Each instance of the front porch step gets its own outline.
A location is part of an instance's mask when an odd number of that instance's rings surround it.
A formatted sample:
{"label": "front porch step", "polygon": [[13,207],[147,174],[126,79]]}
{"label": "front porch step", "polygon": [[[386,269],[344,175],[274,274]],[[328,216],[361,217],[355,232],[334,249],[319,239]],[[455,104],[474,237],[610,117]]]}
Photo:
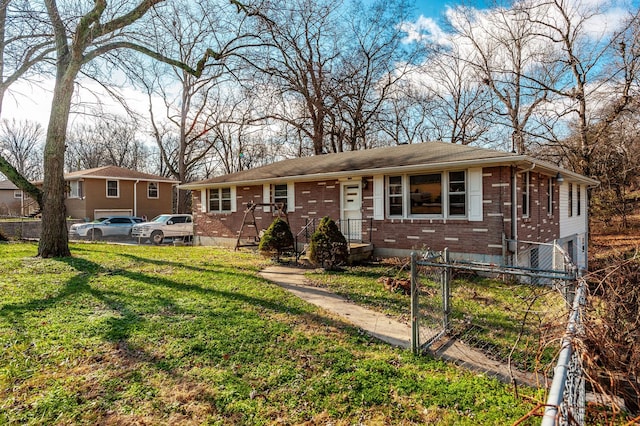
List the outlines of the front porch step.
{"label": "front porch step", "polygon": [[374,247],[372,243],[353,243],[349,243],[349,263],[356,263],[362,261],[367,260],[371,257],[373,253]]}

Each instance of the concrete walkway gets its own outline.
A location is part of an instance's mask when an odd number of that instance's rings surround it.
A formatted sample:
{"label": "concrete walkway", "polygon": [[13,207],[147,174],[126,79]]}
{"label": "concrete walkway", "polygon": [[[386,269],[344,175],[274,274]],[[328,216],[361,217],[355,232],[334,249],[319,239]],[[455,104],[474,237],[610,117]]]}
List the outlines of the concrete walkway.
{"label": "concrete walkway", "polygon": [[[384,314],[361,307],[323,288],[306,285],[305,269],[283,266],[269,266],[259,273],[262,277],[277,284],[302,299],[310,303],[339,316],[374,337],[395,346],[407,349],[411,348],[411,326],[388,317]],[[513,370],[509,370],[508,366],[488,358],[481,352],[457,340],[450,339],[445,341],[436,350],[430,353],[435,357],[450,361],[474,371],[482,372],[508,383],[515,381],[520,384],[526,384],[530,386],[545,386],[539,379],[545,380],[532,374]]]}

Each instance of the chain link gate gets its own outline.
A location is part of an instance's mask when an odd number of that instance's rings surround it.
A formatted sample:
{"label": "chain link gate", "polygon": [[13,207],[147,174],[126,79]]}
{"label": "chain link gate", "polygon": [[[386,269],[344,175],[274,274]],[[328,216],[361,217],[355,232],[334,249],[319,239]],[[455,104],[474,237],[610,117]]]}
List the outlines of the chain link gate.
{"label": "chain link gate", "polygon": [[[427,251],[420,256],[413,252],[411,258],[411,293],[412,349],[416,355],[436,347],[438,342],[450,339],[462,341],[475,350],[483,351],[489,358],[512,365],[512,356],[525,359],[516,360],[515,368],[538,373],[542,370],[539,364],[534,365],[525,357],[532,348],[528,346],[519,354],[512,350],[508,353],[508,359],[502,358],[504,351],[496,350],[491,340],[493,334],[502,332],[510,326],[503,323],[498,324],[470,314],[456,302],[452,305],[452,291],[455,299],[468,290],[467,284],[451,283],[453,273],[463,271],[511,277],[513,282],[504,286],[513,292],[513,304],[503,308],[517,312],[520,308],[528,320],[518,325],[524,340],[554,321],[558,327],[553,334],[565,328],[557,320],[566,320],[568,313],[573,319],[579,306],[574,299],[576,290],[577,276],[576,269],[565,252],[555,243],[538,244],[529,242],[518,242],[518,255],[511,259],[512,265],[498,265],[456,260],[452,262],[447,248],[442,252]],[[571,368],[565,376],[567,384],[560,398],[571,401],[567,404],[553,401],[547,403],[561,408],[554,413],[561,417],[568,416],[572,420],[558,424],[583,424],[584,412],[584,380],[580,381],[581,371]],[[534,302],[545,301],[548,294],[552,294],[561,302],[563,310],[554,313],[551,306],[546,306],[543,302],[542,307],[532,309]],[[484,293],[482,287],[473,297],[482,300]],[[564,368],[560,363],[567,361],[558,359],[558,365],[555,369],[556,373]],[[570,376],[578,380],[576,386],[569,382]],[[490,307],[496,301],[487,299],[486,304]],[[573,362],[577,354],[569,352]],[[557,350],[552,347],[552,356],[557,355]],[[547,309],[552,313],[548,317]]]}
{"label": "chain link gate", "polygon": [[412,351],[417,354],[424,349],[430,346],[448,333],[449,329],[450,297],[449,278],[450,270],[440,266],[444,261],[444,253],[427,251],[420,260],[422,267],[419,274],[427,279],[418,279],[419,272],[416,266],[418,261],[416,253],[412,253],[411,264],[411,289]]}

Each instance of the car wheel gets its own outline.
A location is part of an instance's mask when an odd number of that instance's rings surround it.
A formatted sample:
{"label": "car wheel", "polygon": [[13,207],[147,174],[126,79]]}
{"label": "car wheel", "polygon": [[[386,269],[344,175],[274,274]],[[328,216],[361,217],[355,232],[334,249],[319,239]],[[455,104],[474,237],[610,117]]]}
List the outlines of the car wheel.
{"label": "car wheel", "polygon": [[92,240],[96,240],[101,238],[102,237],[102,233],[101,230],[97,229],[91,229],[88,233],[88,235]]}
{"label": "car wheel", "polygon": [[156,245],[157,245],[161,244],[164,238],[163,233],[160,231],[156,231],[158,230],[154,231],[153,231],[150,237],[151,242]]}

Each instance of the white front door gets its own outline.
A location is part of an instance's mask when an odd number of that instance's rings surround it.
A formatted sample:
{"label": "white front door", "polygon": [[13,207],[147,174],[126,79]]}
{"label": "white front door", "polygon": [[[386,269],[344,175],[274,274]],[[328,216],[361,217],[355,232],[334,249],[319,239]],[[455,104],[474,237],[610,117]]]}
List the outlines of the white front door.
{"label": "white front door", "polygon": [[361,182],[343,182],[341,185],[341,231],[349,242],[362,240],[362,211]]}

